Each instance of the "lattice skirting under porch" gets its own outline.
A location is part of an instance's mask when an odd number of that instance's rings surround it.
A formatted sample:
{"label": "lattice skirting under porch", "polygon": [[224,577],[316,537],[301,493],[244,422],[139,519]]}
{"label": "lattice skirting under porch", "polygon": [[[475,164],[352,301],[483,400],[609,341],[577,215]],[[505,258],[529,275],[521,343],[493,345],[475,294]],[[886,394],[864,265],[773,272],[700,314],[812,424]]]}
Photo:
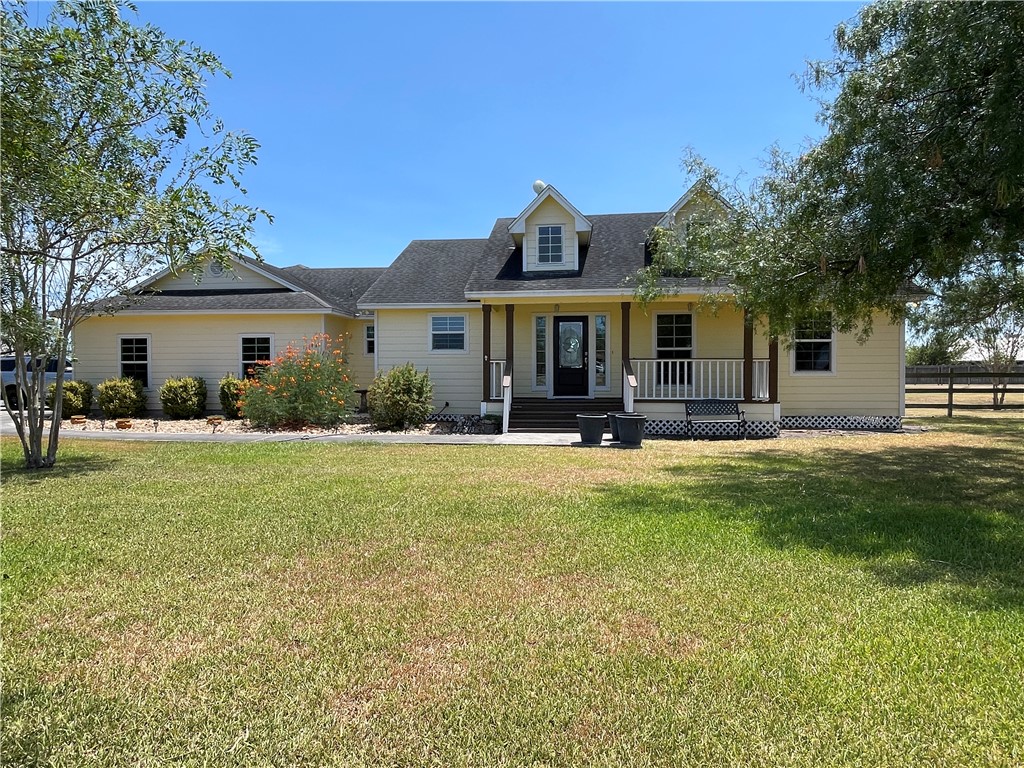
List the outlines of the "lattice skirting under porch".
{"label": "lattice skirting under porch", "polygon": [[[694,423],[694,436],[698,438],[715,438],[730,437],[735,439],[737,434],[737,423],[733,421],[703,421]],[[686,435],[686,424],[684,420],[650,419],[645,424],[645,434],[650,436],[675,437],[682,437]],[[779,423],[772,421],[747,421],[747,438],[774,438],[779,436]]]}
{"label": "lattice skirting under porch", "polygon": [[433,413],[427,417],[427,421],[432,422],[456,422],[466,417],[462,415],[453,413]]}
{"label": "lattice skirting under porch", "polygon": [[819,429],[826,430],[830,429],[841,430],[883,430],[894,431],[902,429],[902,419],[898,416],[783,416],[780,423],[781,429],[793,429],[810,430]]}

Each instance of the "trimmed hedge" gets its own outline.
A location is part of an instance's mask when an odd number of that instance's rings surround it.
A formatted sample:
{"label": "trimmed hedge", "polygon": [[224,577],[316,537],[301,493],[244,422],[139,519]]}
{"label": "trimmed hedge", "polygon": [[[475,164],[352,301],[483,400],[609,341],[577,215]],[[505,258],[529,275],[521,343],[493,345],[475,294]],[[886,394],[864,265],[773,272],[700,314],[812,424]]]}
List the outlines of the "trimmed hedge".
{"label": "trimmed hedge", "polygon": [[395,431],[422,426],[431,412],[433,389],[428,370],[420,374],[410,362],[377,376],[369,387],[367,396],[368,408],[371,422],[377,429]]}
{"label": "trimmed hedge", "polygon": [[[63,385],[62,415],[66,417],[76,415],[88,415],[92,408],[93,400],[93,385],[87,381],[73,380],[66,380]],[[46,402],[48,408],[53,408],[56,386],[56,382],[49,385]]]}
{"label": "trimmed hedge", "polygon": [[201,377],[191,376],[178,378],[168,378],[158,391],[164,414],[168,419],[188,419],[199,418],[206,412],[207,390],[205,380]]}
{"label": "trimmed hedge", "polygon": [[242,401],[248,385],[248,381],[237,377],[231,373],[227,373],[219,382],[218,392],[219,400],[225,417],[229,419],[241,419],[240,401]]}
{"label": "trimmed hedge", "polygon": [[141,381],[127,377],[107,379],[97,387],[99,406],[106,419],[121,418],[142,415],[146,408],[146,400]]}

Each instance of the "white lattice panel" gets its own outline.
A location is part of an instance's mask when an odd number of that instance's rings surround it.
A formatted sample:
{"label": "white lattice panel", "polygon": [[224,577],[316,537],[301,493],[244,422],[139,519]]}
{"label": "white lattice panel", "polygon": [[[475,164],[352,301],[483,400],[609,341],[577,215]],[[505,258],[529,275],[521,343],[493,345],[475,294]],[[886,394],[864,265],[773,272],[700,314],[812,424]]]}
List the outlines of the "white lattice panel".
{"label": "white lattice panel", "polygon": [[825,415],[821,416],[785,416],[781,418],[781,429],[828,430],[882,430],[893,431],[902,429],[902,419],[898,416],[840,416]]}

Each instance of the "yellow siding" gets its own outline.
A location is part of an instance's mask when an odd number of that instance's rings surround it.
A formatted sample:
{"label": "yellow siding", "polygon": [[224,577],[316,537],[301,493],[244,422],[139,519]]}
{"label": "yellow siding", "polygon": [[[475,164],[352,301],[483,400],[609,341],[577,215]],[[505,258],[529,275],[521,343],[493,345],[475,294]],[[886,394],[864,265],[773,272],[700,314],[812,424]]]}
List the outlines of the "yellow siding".
{"label": "yellow siding", "polygon": [[225,270],[220,276],[211,274],[208,267],[204,270],[201,282],[197,284],[193,275],[187,272],[176,275],[170,275],[158,281],[151,287],[164,290],[213,289],[223,290],[283,288],[282,285],[259,274],[242,264],[235,263],[232,270]]}
{"label": "yellow siding", "polygon": [[[656,314],[693,314],[694,358],[725,358],[738,359],[743,357],[743,311],[735,307],[723,306],[715,313],[708,309],[700,307],[695,297],[693,301],[669,300],[653,303],[644,310],[634,304],[631,313],[631,356],[635,359],[656,358],[656,336],[655,332]],[[767,341],[755,335],[754,357],[766,358],[768,353]]]}
{"label": "yellow siding", "polygon": [[324,317],[318,314],[290,315],[264,313],[244,315],[199,315],[165,316],[122,315],[92,317],[80,324],[74,331],[75,377],[95,384],[120,374],[120,353],[119,336],[150,336],[150,386],[147,391],[148,407],[155,410],[160,408],[158,389],[167,378],[192,375],[204,377],[208,386],[208,409],[220,410],[217,389],[218,381],[228,372],[241,375],[240,336],[245,335],[269,335],[273,337],[275,353],[283,350],[287,344],[324,331]]}
{"label": "yellow siding", "polygon": [[792,352],[780,344],[779,381],[781,416],[810,415],[900,415],[901,400],[902,326],[890,323],[884,315],[877,315],[874,322],[874,333],[863,346],[850,335],[836,335],[835,374],[796,374],[792,372]]}
{"label": "yellow siding", "polygon": [[325,322],[326,331],[336,340],[340,338],[344,342],[345,355],[351,377],[357,388],[367,388],[374,378],[374,355],[366,355],[365,336],[365,327],[373,324],[373,320],[355,320],[333,316],[327,316]]}
{"label": "yellow siding", "polygon": [[[378,371],[383,372],[410,361],[418,370],[429,370],[433,385],[435,410],[439,410],[448,402],[447,413],[478,414],[483,397],[482,386],[482,315],[479,305],[467,304],[465,308],[426,310],[377,310],[377,341]],[[429,319],[431,315],[464,315],[467,319],[467,353],[433,352],[429,350]]]}
{"label": "yellow siding", "polygon": [[[524,244],[527,271],[540,270],[556,270],[577,269],[577,236],[575,230],[575,218],[552,198],[547,198],[527,217]],[[563,262],[559,264],[542,264],[537,261],[537,226],[561,224],[563,229]]]}

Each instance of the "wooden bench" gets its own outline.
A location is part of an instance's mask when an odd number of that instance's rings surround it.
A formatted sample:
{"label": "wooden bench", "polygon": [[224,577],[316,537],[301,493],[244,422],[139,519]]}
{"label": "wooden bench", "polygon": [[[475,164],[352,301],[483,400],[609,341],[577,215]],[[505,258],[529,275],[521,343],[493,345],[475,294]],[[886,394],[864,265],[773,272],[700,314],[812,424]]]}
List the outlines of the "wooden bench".
{"label": "wooden bench", "polygon": [[699,421],[711,421],[722,422],[735,419],[737,428],[737,438],[746,438],[747,426],[744,411],[739,409],[739,402],[731,400],[709,399],[685,401],[686,418],[685,433],[690,439],[694,439],[694,422]]}

